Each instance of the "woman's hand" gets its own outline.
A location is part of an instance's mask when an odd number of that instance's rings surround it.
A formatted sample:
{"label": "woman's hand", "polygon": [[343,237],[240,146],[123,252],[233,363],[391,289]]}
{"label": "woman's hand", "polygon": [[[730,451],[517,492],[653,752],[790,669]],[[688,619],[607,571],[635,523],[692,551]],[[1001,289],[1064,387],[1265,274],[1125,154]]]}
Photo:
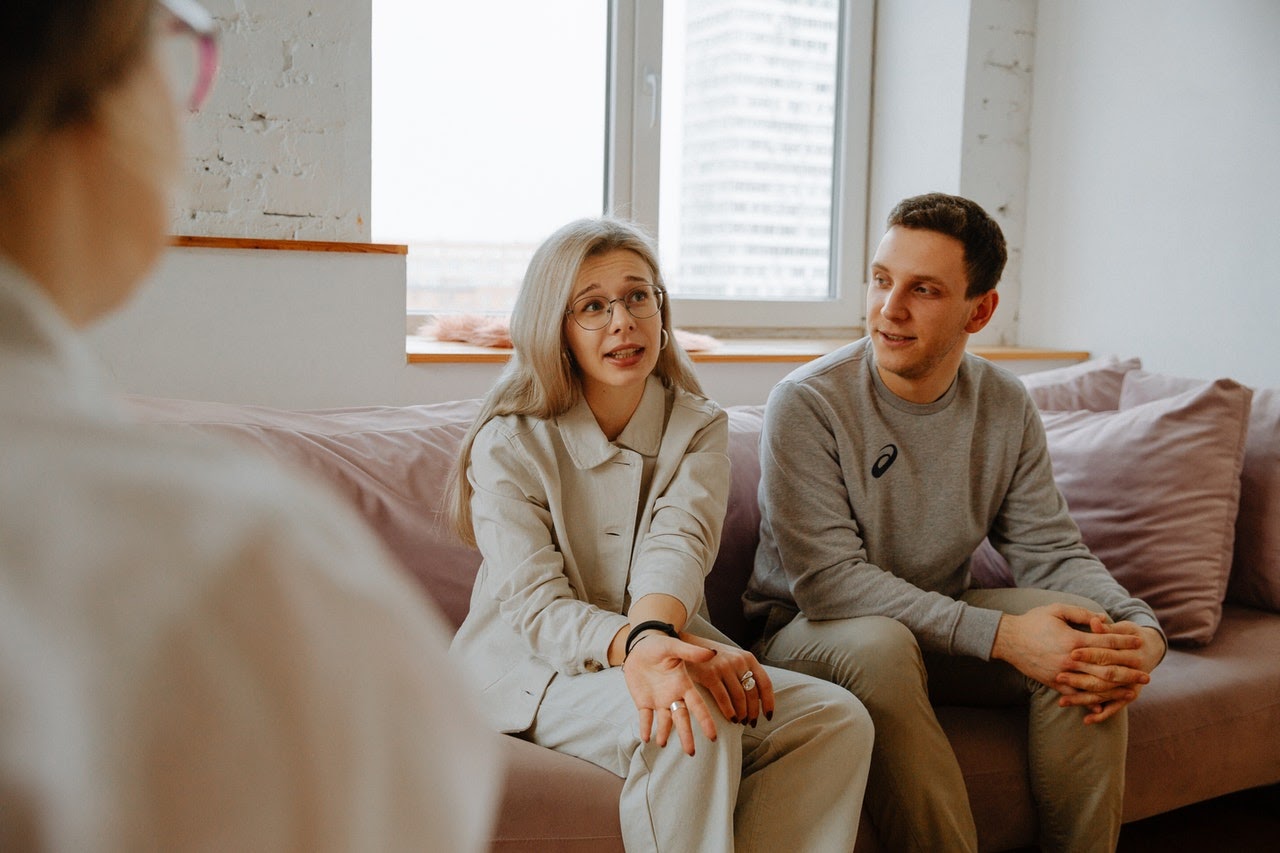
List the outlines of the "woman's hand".
{"label": "woman's hand", "polygon": [[692,679],[710,692],[724,716],[732,722],[755,725],[762,710],[767,719],[771,719],[774,708],[774,695],[768,674],[753,654],[737,647],[716,642],[682,632],[681,639],[690,644],[712,650],[716,655],[704,662],[692,662],[685,665]]}
{"label": "woman's hand", "polygon": [[691,720],[695,719],[709,740],[716,741],[716,727],[709,711],[691,676],[689,667],[705,664],[716,656],[717,651],[656,633],[646,634],[635,644],[622,666],[624,678],[639,715],[639,728],[642,741],[648,743],[652,733],[660,747],[664,747],[674,727],[686,754],[695,755],[695,747]]}

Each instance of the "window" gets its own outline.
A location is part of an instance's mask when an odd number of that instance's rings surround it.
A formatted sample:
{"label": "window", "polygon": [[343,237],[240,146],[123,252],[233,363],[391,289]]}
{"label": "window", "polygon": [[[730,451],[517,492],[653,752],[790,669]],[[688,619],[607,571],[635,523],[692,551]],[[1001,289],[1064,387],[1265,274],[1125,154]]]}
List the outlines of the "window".
{"label": "window", "polygon": [[599,0],[474,0],[424,3],[419,0],[373,0],[372,197],[371,230],[374,241],[408,244],[408,307],[411,312],[509,311],[533,250],[553,230],[573,218],[600,213],[604,191],[607,5]]}
{"label": "window", "polygon": [[864,256],[872,0],[495,0],[422,4],[412,0],[374,0],[373,235],[379,241],[409,243],[409,311],[508,311],[528,259],[538,242],[568,219],[605,210],[635,219],[657,236],[664,272],[683,327],[849,327],[859,323]]}

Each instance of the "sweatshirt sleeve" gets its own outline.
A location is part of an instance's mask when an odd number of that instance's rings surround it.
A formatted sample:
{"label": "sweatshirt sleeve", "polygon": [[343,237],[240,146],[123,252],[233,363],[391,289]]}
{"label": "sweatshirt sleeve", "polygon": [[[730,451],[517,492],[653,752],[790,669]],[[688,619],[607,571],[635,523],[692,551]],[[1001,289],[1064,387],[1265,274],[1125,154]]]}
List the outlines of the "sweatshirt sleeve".
{"label": "sweatshirt sleeve", "polygon": [[1153,611],[1145,602],[1131,596],[1113,577],[1082,541],[1078,527],[1070,516],[1066,502],[1055,482],[1043,424],[1033,403],[1028,399],[1024,413],[1023,440],[1014,477],[989,536],[993,546],[1005,558],[1018,585],[1061,591],[1089,598],[1104,608],[1113,621],[1129,621],[1163,631]]}

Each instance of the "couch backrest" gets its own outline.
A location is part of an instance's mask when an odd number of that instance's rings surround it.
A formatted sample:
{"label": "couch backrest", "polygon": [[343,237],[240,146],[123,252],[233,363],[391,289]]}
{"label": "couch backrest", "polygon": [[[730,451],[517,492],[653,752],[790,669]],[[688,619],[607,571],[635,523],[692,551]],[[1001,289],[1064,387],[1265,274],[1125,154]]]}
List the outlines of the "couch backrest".
{"label": "couch backrest", "polygon": [[[130,397],[129,404],[136,416],[160,428],[190,431],[230,440],[268,455],[327,484],[359,511],[410,575],[421,584],[456,629],[466,615],[480,557],[477,551],[462,544],[444,527],[443,498],[464,435],[479,409],[479,400],[406,407],[378,407],[312,411],[289,411],[256,406]],[[759,468],[757,452],[763,407],[733,407],[729,411],[732,487],[720,553],[707,583],[708,605],[714,622],[734,639],[747,640],[749,632],[742,614],[740,597],[749,576],[758,535],[759,512],[755,497]]]}

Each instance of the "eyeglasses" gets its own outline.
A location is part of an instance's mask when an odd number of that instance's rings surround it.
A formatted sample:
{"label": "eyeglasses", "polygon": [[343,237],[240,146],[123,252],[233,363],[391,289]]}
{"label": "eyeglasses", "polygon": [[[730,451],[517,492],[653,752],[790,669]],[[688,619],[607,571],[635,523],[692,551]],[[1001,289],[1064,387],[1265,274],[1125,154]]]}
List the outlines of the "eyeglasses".
{"label": "eyeglasses", "polygon": [[599,295],[588,295],[575,300],[566,312],[584,330],[592,331],[601,329],[610,323],[614,303],[621,302],[630,315],[636,319],[646,319],[654,316],[662,309],[665,290],[653,285],[645,285],[634,288],[619,298],[607,299]]}
{"label": "eyeglasses", "polygon": [[161,57],[174,94],[190,112],[196,112],[204,102],[212,87],[218,66],[217,24],[211,14],[195,0],[159,0],[158,4],[166,13],[162,22],[167,38],[160,39]]}

